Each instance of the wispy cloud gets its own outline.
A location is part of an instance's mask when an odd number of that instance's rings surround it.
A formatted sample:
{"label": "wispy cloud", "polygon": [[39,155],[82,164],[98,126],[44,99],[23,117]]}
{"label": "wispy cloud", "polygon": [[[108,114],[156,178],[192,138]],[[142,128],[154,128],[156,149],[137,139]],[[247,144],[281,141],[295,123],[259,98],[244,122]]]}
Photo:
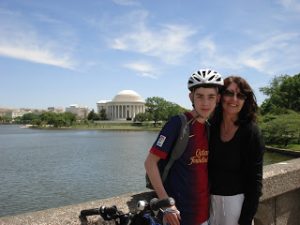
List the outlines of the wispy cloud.
{"label": "wispy cloud", "polygon": [[[29,61],[35,63],[43,64],[69,69],[75,69],[75,63],[72,59],[70,53],[70,48],[68,51],[64,44],[54,40],[49,37],[45,36],[45,34],[40,34],[38,29],[34,25],[30,23],[25,16],[17,12],[0,10],[0,56],[5,57],[13,58],[21,60]],[[43,16],[42,18],[47,18],[47,21],[53,22],[58,20],[50,20],[50,17]]]}
{"label": "wispy cloud", "polygon": [[[300,51],[300,45],[297,40],[299,40],[300,34],[298,33],[287,33],[274,35],[266,39],[261,42],[251,46],[244,50],[239,57],[239,62],[243,65],[257,70],[264,73],[272,74],[287,70],[295,68],[300,59],[298,52]],[[294,43],[291,45],[289,44]]]}
{"label": "wispy cloud", "polygon": [[153,78],[157,78],[155,68],[154,70],[153,66],[147,63],[143,62],[132,62],[123,65],[124,67],[130,69],[134,71],[139,75],[145,77]]}
{"label": "wispy cloud", "polygon": [[228,52],[224,51],[222,47],[225,47],[216,42],[211,36],[204,36],[204,37],[198,40],[197,44],[195,44],[195,48],[194,50],[195,54],[194,58],[198,59],[198,64],[206,67],[210,67],[218,69],[224,68],[231,69],[239,69],[241,66],[237,61],[236,57],[232,52]]}
{"label": "wispy cloud", "polygon": [[45,64],[60,67],[70,69],[74,69],[74,66],[68,56],[59,56],[52,52],[46,49],[36,48],[34,49],[25,45],[21,46],[17,46],[3,45],[0,44],[0,55],[3,56],[28,61],[32,61],[30,62]]}
{"label": "wispy cloud", "polygon": [[131,5],[139,5],[139,4],[138,0],[112,0],[115,4],[128,6]]}
{"label": "wispy cloud", "polygon": [[139,20],[139,26],[135,26],[131,32],[125,33],[113,39],[111,46],[114,49],[125,51],[134,52],[139,53],[158,58],[164,62],[170,64],[177,64],[186,54],[190,52],[192,48],[189,43],[188,39],[195,34],[195,30],[191,29],[191,27],[184,25],[168,24],[162,25],[157,29],[151,29],[147,27],[144,23]]}
{"label": "wispy cloud", "polygon": [[219,45],[210,37],[205,37],[199,41],[197,48],[199,55],[200,64],[202,64],[216,68],[224,68],[234,70],[240,70],[250,68],[262,73],[271,75],[278,74],[288,71],[297,69],[300,58],[298,53],[300,50],[300,44],[298,41],[300,37],[300,33],[287,33],[283,34],[270,34],[262,39],[261,41],[243,46],[238,49],[238,51],[234,50],[229,51],[224,50],[224,46]]}
{"label": "wispy cloud", "polygon": [[297,0],[278,0],[279,4],[283,5],[286,9],[293,11],[300,12],[300,2]]}

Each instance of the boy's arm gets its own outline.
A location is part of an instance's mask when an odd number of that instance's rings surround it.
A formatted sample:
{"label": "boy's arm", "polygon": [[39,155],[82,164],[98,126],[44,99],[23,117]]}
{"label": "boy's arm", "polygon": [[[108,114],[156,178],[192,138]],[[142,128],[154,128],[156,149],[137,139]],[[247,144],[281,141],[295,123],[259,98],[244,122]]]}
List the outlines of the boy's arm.
{"label": "boy's arm", "polygon": [[[159,171],[157,164],[160,159],[159,157],[155,155],[150,152],[147,157],[144,164],[145,166],[146,171],[152,185],[159,199],[163,199],[169,197],[163,185],[163,184]],[[167,224],[174,225],[180,225],[180,215],[176,213],[168,213],[164,215],[164,220]],[[177,206],[172,206],[171,208],[177,211],[178,211],[176,207]]]}
{"label": "boy's arm", "polygon": [[159,199],[161,199],[169,197],[163,185],[163,184],[159,171],[158,166],[157,164],[160,159],[159,157],[155,155],[150,152],[147,157],[144,164],[146,171],[146,172],[155,191]]}

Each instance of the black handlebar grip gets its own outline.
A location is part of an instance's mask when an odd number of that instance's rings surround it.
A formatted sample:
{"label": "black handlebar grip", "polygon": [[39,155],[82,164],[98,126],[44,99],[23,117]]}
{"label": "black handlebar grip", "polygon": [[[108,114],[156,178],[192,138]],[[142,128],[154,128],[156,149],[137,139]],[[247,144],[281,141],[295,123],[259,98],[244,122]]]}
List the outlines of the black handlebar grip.
{"label": "black handlebar grip", "polygon": [[150,207],[153,211],[157,211],[161,208],[165,208],[170,207],[175,205],[175,200],[173,198],[169,197],[169,198],[162,199],[160,200],[156,198],[153,198],[150,202]]}
{"label": "black handlebar grip", "polygon": [[116,214],[117,212],[117,207],[115,206],[108,207],[106,206],[101,206],[100,208],[100,212],[103,213],[112,215],[110,214]]}
{"label": "black handlebar grip", "polygon": [[118,211],[116,206],[108,207],[104,206],[101,206],[99,210],[100,212],[100,214],[104,220],[110,220],[116,218],[117,214],[118,216]]}
{"label": "black handlebar grip", "polygon": [[85,217],[93,215],[99,215],[100,213],[99,208],[96,208],[92,209],[82,210],[80,213],[80,217]]}

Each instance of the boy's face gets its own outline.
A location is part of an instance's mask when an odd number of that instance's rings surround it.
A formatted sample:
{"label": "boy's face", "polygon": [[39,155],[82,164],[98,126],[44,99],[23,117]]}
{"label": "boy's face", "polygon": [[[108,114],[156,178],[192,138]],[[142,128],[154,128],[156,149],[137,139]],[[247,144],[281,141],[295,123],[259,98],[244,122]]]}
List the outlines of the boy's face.
{"label": "boy's face", "polygon": [[210,88],[198,87],[200,88],[196,88],[193,92],[190,93],[190,98],[193,104],[194,104],[194,108],[199,115],[203,118],[208,118],[210,115],[214,110],[220,98],[220,96],[218,93],[217,88]]}

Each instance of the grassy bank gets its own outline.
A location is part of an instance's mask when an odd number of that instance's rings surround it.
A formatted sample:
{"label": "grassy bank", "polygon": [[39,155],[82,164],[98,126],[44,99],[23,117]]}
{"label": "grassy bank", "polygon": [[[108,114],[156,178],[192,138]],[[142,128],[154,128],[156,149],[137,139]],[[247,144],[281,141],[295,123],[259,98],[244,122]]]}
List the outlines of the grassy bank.
{"label": "grassy bank", "polygon": [[111,123],[104,123],[100,124],[84,124],[74,125],[69,128],[74,129],[90,129],[109,130],[116,130],[141,131],[158,131],[162,128],[160,127],[148,126],[142,125],[136,126],[138,125],[129,124]]}
{"label": "grassy bank", "polygon": [[[36,127],[34,128],[45,129],[69,129],[88,130],[105,130],[126,131],[157,131],[157,132],[162,128],[162,124],[155,126],[151,123],[137,124],[130,122],[101,122],[99,123],[88,123],[76,124],[69,127],[58,128],[48,127]],[[284,147],[276,145],[269,145],[271,146],[279,148],[287,149],[300,152],[300,144],[289,144],[288,146]]]}
{"label": "grassy bank", "polygon": [[119,123],[121,122],[102,122],[100,123],[89,123],[75,124],[69,127],[63,127],[57,128],[46,126],[48,127],[35,127],[33,128],[44,129],[63,129],[70,130],[68,129],[87,130],[114,130],[119,131],[117,130],[126,131],[158,131],[160,130],[162,126],[161,125],[155,126],[152,124],[136,124],[129,122]]}
{"label": "grassy bank", "polygon": [[271,145],[274,147],[282,148],[283,149],[287,149],[300,152],[300,144],[289,144],[285,147],[284,147],[277,145]]}

